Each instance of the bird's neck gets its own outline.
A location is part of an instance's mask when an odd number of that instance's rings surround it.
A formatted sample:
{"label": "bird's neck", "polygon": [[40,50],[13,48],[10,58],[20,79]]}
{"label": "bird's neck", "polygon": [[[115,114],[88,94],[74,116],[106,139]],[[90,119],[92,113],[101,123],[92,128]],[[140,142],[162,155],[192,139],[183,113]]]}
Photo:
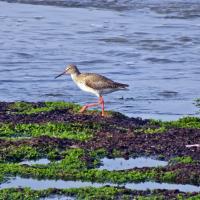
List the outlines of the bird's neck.
{"label": "bird's neck", "polygon": [[78,77],[81,73],[80,72],[76,72],[76,73],[71,74],[71,77],[74,82],[76,82],[76,81]]}

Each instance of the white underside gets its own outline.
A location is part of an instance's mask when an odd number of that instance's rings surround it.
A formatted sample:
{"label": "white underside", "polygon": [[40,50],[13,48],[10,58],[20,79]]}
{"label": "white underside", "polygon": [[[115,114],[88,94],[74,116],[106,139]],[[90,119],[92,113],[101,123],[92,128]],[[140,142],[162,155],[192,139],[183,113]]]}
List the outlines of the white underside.
{"label": "white underside", "polygon": [[85,84],[80,83],[76,83],[78,87],[82,90],[93,94],[97,96],[98,98],[100,95],[99,91],[93,89],[89,87],[85,86]]}
{"label": "white underside", "polygon": [[79,82],[76,82],[75,77],[72,73],[71,76],[71,77],[75,84],[82,90],[93,94],[97,96],[98,98],[100,95],[100,93],[98,91],[91,88],[87,86],[83,83]]}

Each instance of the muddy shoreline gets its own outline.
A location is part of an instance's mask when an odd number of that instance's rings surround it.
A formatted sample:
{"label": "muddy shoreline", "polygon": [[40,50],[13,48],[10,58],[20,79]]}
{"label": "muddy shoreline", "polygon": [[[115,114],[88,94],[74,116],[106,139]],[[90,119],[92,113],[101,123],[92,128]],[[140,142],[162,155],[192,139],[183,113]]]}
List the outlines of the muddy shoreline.
{"label": "muddy shoreline", "polygon": [[[26,158],[31,159],[26,154],[22,154],[19,149],[29,147],[28,152],[34,150],[38,157],[53,155],[53,159],[66,159],[67,153],[60,152],[76,151],[76,149],[81,149],[84,153],[81,154],[80,160],[86,164],[83,172],[80,176],[81,171],[70,175],[65,174],[54,174],[54,178],[61,178],[64,180],[85,180],[101,182],[97,175],[99,172],[94,170],[94,162],[98,166],[99,158],[104,157],[113,158],[122,157],[126,159],[133,157],[145,156],[168,161],[169,165],[162,167],[151,167],[135,168],[116,172],[116,176],[122,177],[122,182],[153,180],[160,182],[165,182],[181,184],[185,184],[200,185],[200,147],[188,147],[185,145],[200,144],[200,136],[199,121],[195,118],[187,119],[183,122],[175,122],[169,124],[158,122],[153,122],[150,120],[143,120],[139,118],[129,118],[119,113],[109,112],[107,117],[101,118],[99,111],[90,111],[84,114],[77,113],[79,106],[73,105],[48,104],[43,102],[37,103],[12,103],[0,102],[0,147],[2,168],[8,167],[8,163],[12,162],[17,163]],[[22,177],[49,178],[53,175],[47,174],[39,175],[40,170],[36,166],[37,173],[33,171],[33,167],[28,166],[18,167],[13,164],[11,168],[1,174],[5,178],[5,174],[9,174],[13,176],[13,173]],[[67,134],[60,137],[59,132],[55,136],[44,127],[51,125],[50,130],[57,131],[57,129],[51,129],[55,123],[57,127],[67,125],[67,129],[71,135]],[[174,190],[156,190],[150,194],[162,195],[165,199],[177,196],[181,192]],[[123,195],[127,193],[130,196],[138,195],[146,196],[150,193],[146,191],[125,190]],[[79,131],[83,134],[90,134],[89,137],[78,138]],[[136,173],[147,175],[142,178],[137,178],[133,176]],[[13,160],[14,153],[19,152],[18,159]],[[187,198],[192,194],[181,193]],[[59,190],[53,190],[52,194],[56,194]],[[104,181],[109,181],[106,174]],[[128,178],[128,174],[132,174],[132,178]],[[118,180],[113,179],[113,184]],[[93,178],[89,174],[94,173]],[[199,193],[194,193],[191,195],[196,195]],[[22,131],[24,135],[20,135]],[[112,175],[108,173],[108,177]],[[74,157],[72,152],[72,159]]]}

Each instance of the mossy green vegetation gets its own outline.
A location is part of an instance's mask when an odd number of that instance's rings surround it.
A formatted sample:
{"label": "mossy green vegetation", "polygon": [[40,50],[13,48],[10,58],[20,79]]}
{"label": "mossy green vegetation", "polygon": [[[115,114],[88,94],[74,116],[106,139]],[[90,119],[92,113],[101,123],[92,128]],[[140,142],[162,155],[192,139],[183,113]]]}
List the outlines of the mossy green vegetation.
{"label": "mossy green vegetation", "polygon": [[163,133],[167,131],[167,129],[163,126],[159,127],[158,128],[156,127],[140,128],[134,130],[134,132],[140,133],[151,134]]}
{"label": "mossy green vegetation", "polygon": [[16,188],[4,189],[0,190],[0,199],[5,200],[16,200],[20,199],[27,200],[38,200],[44,198],[50,198],[52,197],[56,198],[63,197],[61,198],[73,197],[78,200],[103,200],[101,199],[108,200],[112,200],[116,199],[127,200],[133,199],[140,200],[163,200],[167,199],[182,200],[199,200],[200,196],[199,194],[197,195],[191,194],[177,193],[177,195],[169,196],[165,197],[164,192],[158,191],[153,191],[150,193],[139,194],[139,192],[135,192],[131,190],[117,187],[113,187],[106,186],[98,188],[90,187],[79,188],[65,189],[58,189],[36,190],[31,190],[30,188],[26,188],[14,189]]}
{"label": "mossy green vegetation", "polygon": [[[146,121],[129,120],[129,118],[114,112],[108,112],[110,119],[104,119],[97,116],[88,116],[99,111],[88,111],[85,116],[81,114],[75,114],[81,109],[79,105],[63,102],[45,102],[37,103],[17,102],[12,104],[8,103],[2,108],[2,113],[12,114],[6,119],[6,123],[0,123],[0,141],[2,145],[0,148],[0,183],[6,181],[11,177],[20,177],[37,179],[66,180],[77,180],[101,183],[121,184],[125,183],[151,181],[174,183],[182,183],[200,185],[200,177],[198,171],[199,160],[192,160],[199,158],[194,154],[186,153],[181,150],[180,155],[189,155],[193,156],[178,156],[176,149],[179,144],[165,153],[167,145],[162,149],[162,142],[165,142],[165,134],[176,129],[178,135],[183,130],[179,128],[200,128],[200,119],[196,117],[186,117],[175,121],[165,122],[156,120]],[[52,189],[36,191],[27,188],[19,189],[6,189],[0,190],[0,199],[25,199],[29,200],[42,198],[53,194],[58,195],[73,196],[80,199],[138,199],[142,200],[151,199],[166,199],[166,193],[164,195],[149,191],[148,195],[132,194],[136,191],[112,186],[97,188],[92,187],[72,189]],[[136,168],[118,171],[111,171],[100,169],[101,163],[101,159],[105,157],[124,157],[137,156],[141,153],[150,156],[157,156],[165,160],[175,155],[177,155],[169,161],[174,166],[143,168]],[[34,160],[47,157],[51,162],[46,164],[41,164],[27,165],[19,162],[26,160]],[[192,173],[185,174],[185,171],[192,168],[193,166],[197,167]],[[187,199],[182,193],[176,196],[177,199]],[[52,120],[41,118],[53,115]],[[39,123],[34,123],[38,117],[43,120]],[[68,124],[62,119],[69,119],[73,118]],[[20,123],[15,122],[15,118],[20,119]],[[198,195],[190,198],[198,199]],[[62,116],[61,123],[60,120],[59,112]],[[161,142],[154,145],[154,141]],[[196,133],[197,130],[191,130]]]}
{"label": "mossy green vegetation", "polygon": [[4,177],[1,173],[0,175],[0,183],[2,183],[4,179]]}
{"label": "mossy green vegetation", "polygon": [[181,163],[184,164],[190,164],[198,162],[196,161],[195,161],[191,158],[193,157],[187,156],[184,156],[180,157],[175,157],[170,160],[170,163],[173,164]]}
{"label": "mossy green vegetation", "polygon": [[39,190],[32,190],[28,188],[20,189],[22,190],[16,189],[8,189],[0,190],[0,197],[2,197],[2,199],[14,200],[18,199],[29,200],[36,200],[46,197],[50,197],[50,195],[53,195],[58,197],[59,199],[59,196],[66,196],[66,198],[70,196],[75,197],[80,200],[83,199],[89,199],[87,200],[94,199],[113,199],[113,198],[118,196],[126,190],[112,187],[103,187],[99,188],[85,187],[86,188],[72,189],[64,189],[56,190],[52,189],[37,191]]}
{"label": "mossy green vegetation", "polygon": [[[8,109],[7,113],[21,114],[25,114],[29,115],[47,112],[58,110],[62,110],[64,109],[68,110],[73,113],[77,113],[80,111],[81,107],[80,105],[68,102],[60,101],[56,101],[58,102],[42,102],[38,104],[37,103],[27,102],[15,102],[11,104],[10,105]],[[107,118],[108,117],[117,117],[121,116],[122,117],[126,117],[126,116],[118,112],[112,111],[106,111]],[[88,110],[84,112],[88,114],[100,113],[99,111],[95,109],[96,110]]]}
{"label": "mossy green vegetation", "polygon": [[67,102],[44,102],[39,106],[32,103],[24,102],[16,102],[12,104],[11,104],[9,108],[12,111],[18,114],[36,114],[42,112],[47,112],[55,110],[64,109],[68,109],[73,111],[74,112],[78,112],[80,110],[81,106],[79,105]]}
{"label": "mossy green vegetation", "polygon": [[6,148],[0,148],[0,160],[4,162],[18,162],[24,159],[37,159],[43,156],[44,155],[35,148],[29,146],[23,145],[18,147],[10,146]]}
{"label": "mossy green vegetation", "polygon": [[36,200],[47,197],[53,197],[51,196],[58,197],[58,200],[60,196],[65,197],[74,197],[78,200],[100,200],[104,199],[107,200],[118,199],[127,200],[131,199],[144,200],[164,200],[163,196],[159,194],[157,195],[152,192],[154,194],[149,194],[146,196],[139,195],[135,194],[130,190],[125,189],[121,188],[112,187],[108,187],[104,186],[106,187],[95,188],[91,187],[80,188],[68,189],[60,189],[36,190],[32,190],[28,188],[18,189],[10,188],[12,189],[6,189],[0,190],[0,197],[2,197],[2,199],[11,200],[21,199],[26,200]]}
{"label": "mossy green vegetation", "polygon": [[200,129],[200,118],[198,117],[184,117],[174,121],[165,121],[150,119],[149,123],[143,126],[139,127],[135,129],[134,130],[135,133],[155,134],[164,133],[168,131],[169,129],[174,128],[191,128],[195,129],[196,128]]}
{"label": "mossy green vegetation", "polygon": [[164,172],[160,178],[161,181],[166,182],[174,182],[176,178],[176,174],[177,176],[176,171],[167,171],[165,172]]}
{"label": "mossy green vegetation", "polygon": [[158,120],[152,120],[150,121],[150,125],[152,125],[159,126],[159,127],[168,129],[169,128],[198,128],[199,130],[200,126],[200,118],[196,117],[184,117],[182,118],[181,118],[175,121],[165,121],[165,122]]}
{"label": "mossy green vegetation", "polygon": [[160,127],[158,128],[148,128],[144,130],[144,133],[149,134],[160,133],[164,133],[167,129],[164,127]]}
{"label": "mossy green vegetation", "polygon": [[199,200],[200,198],[200,194],[197,194],[197,195],[190,197],[187,198],[187,200]]}
{"label": "mossy green vegetation", "polygon": [[[165,199],[164,196],[159,195],[155,195],[143,196],[139,195],[141,196],[137,196],[136,199],[139,200],[164,200]],[[125,199],[129,200],[130,199],[128,195],[128,198]]]}
{"label": "mossy green vegetation", "polygon": [[0,124],[0,137],[35,137],[43,135],[47,135],[53,137],[65,138],[77,140],[82,140],[80,141],[86,140],[92,137],[95,132],[100,129],[100,125],[96,123],[80,124],[82,123],[56,123],[50,122],[48,123],[40,124],[34,123],[36,124]]}
{"label": "mossy green vegetation", "polygon": [[163,171],[159,168],[150,168],[147,170],[138,169],[119,171],[115,171],[99,170],[97,167],[99,163],[100,158],[105,154],[102,150],[96,151],[96,153],[76,148],[77,149],[70,149],[61,153],[65,157],[58,163],[54,162],[48,165],[40,165],[40,167],[29,166],[25,165],[21,165],[14,163],[0,163],[0,168],[1,174],[5,175],[14,176],[30,177],[42,179],[43,178],[53,179],[74,180],[81,180],[95,182],[104,182],[119,183],[117,184],[129,182],[154,181],[159,181],[161,180],[167,182],[173,182],[176,177],[176,173],[169,171]]}

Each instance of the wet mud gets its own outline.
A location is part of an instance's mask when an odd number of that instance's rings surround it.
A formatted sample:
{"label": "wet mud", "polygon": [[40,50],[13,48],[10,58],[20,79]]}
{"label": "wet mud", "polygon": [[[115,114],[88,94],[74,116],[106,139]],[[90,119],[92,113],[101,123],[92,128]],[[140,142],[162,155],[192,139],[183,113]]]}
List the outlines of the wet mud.
{"label": "wet mud", "polygon": [[[95,136],[91,139],[83,142],[79,142],[71,140],[45,136],[34,138],[23,139],[19,141],[5,141],[4,139],[0,139],[0,144],[6,146],[11,144],[14,145],[21,145],[22,143],[33,146],[37,145],[41,146],[46,145],[57,145],[60,147],[64,147],[74,145],[87,149],[95,150],[101,148],[106,148],[111,154],[113,150],[120,150],[125,157],[136,154],[139,155],[163,156],[164,159],[169,159],[174,156],[190,156],[196,160],[200,160],[200,150],[197,146],[187,147],[187,145],[200,144],[200,129],[196,128],[170,128],[163,133],[147,134],[141,131],[139,133],[137,129],[148,128],[152,128],[152,125],[149,124],[149,120],[143,120],[140,118],[129,118],[119,113],[115,113],[104,118],[101,117],[99,112],[97,112],[82,114],[74,112],[70,109],[60,109],[48,112],[43,112],[29,115],[25,114],[18,114],[13,110],[9,108],[12,103],[0,102],[0,123],[10,123],[14,124],[25,123],[29,124],[32,123],[37,123],[41,124],[51,122],[77,123],[85,124],[96,123],[100,124],[100,129],[95,132]],[[42,107],[44,103],[40,102],[41,103],[32,103],[33,106]]]}
{"label": "wet mud", "polygon": [[154,134],[147,134],[143,133],[139,134],[135,133],[134,130],[130,131],[126,133],[121,133],[117,131],[115,132],[101,132],[97,133],[95,137],[88,141],[81,144],[84,148],[91,149],[106,148],[112,153],[113,149],[122,151],[124,155],[128,157],[132,154],[147,155],[152,155],[163,156],[166,160],[174,156],[190,156],[195,159],[200,160],[200,148],[197,147],[187,148],[186,145],[191,144],[200,143],[200,129],[187,129],[179,128],[177,129],[169,129],[166,133]]}
{"label": "wet mud", "polygon": [[[94,123],[99,124],[99,128],[95,130],[92,137],[83,141],[72,139],[62,138],[43,135],[36,137],[23,138],[19,139],[2,137],[0,139],[0,145],[1,149],[11,147],[18,147],[26,145],[34,148],[41,149],[56,148],[60,150],[74,149],[78,148],[83,149],[88,152],[98,151],[99,149],[103,149],[107,152],[106,157],[113,158],[121,157],[127,159],[134,157],[145,156],[167,161],[170,163],[166,166],[155,168],[156,177],[156,181],[168,180],[167,177],[163,178],[163,174],[175,175],[169,178],[174,183],[200,185],[200,167],[199,163],[200,159],[200,148],[196,145],[188,147],[187,145],[200,144],[200,128],[188,128],[170,127],[163,131],[152,133],[148,133],[142,130],[145,130],[160,127],[157,125],[152,125],[149,120],[143,120],[140,118],[130,118],[118,113],[112,113],[111,111],[107,117],[101,117],[99,112],[89,112],[82,114],[74,111],[70,108],[57,109],[45,112],[41,112],[30,114],[20,114],[17,109],[12,108],[12,103],[0,102],[0,124],[11,124],[15,125],[20,124],[31,124],[35,123],[40,124],[45,124],[49,122],[58,123],[78,123],[87,125]],[[156,190],[156,194],[160,194],[167,198],[172,198],[181,192],[174,190]],[[148,172],[152,169],[148,167],[136,168],[132,169],[120,170],[122,172],[130,172],[134,170],[136,172]],[[94,159],[87,154],[82,157],[82,161],[87,162],[88,166],[93,166]],[[148,191],[138,191],[126,190],[127,194],[132,195],[148,195]],[[177,157],[180,158],[190,158],[191,161],[174,162],[174,163],[170,161]],[[44,103],[40,102],[41,103],[29,103],[36,108],[44,107]],[[51,194],[56,194],[58,190],[56,190]],[[183,192],[184,197],[188,195]]]}
{"label": "wet mud", "polygon": [[[113,112],[112,116],[111,118],[108,112],[108,117],[104,118],[101,117],[99,113],[94,111],[92,114],[82,114],[74,112],[72,112],[70,108],[60,109],[47,112],[43,112],[35,114],[25,115],[27,114],[16,114],[17,109],[13,109],[9,108],[14,104],[12,103],[0,102],[0,123],[36,123],[57,122],[80,122],[84,123],[95,122],[102,123],[106,125],[117,125],[124,128],[131,128],[137,125],[142,125],[146,124],[149,120],[143,120],[140,118],[129,118],[124,115],[120,114],[122,113]],[[39,108],[44,106],[44,102],[34,103],[29,103],[32,104],[34,108]]]}

